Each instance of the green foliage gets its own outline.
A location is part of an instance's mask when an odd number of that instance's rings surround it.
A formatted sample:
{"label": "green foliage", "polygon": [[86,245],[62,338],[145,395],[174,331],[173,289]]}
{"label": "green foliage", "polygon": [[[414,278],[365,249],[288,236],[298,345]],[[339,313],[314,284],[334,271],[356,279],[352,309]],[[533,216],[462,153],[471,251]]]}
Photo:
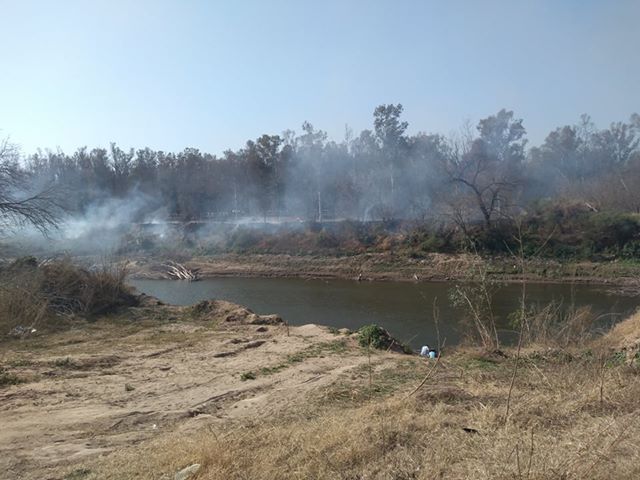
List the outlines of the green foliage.
{"label": "green foliage", "polygon": [[365,325],[358,330],[358,342],[361,347],[371,347],[377,349],[387,349],[391,344],[392,340],[391,338],[385,329],[375,324]]}
{"label": "green foliage", "polygon": [[622,365],[626,362],[626,353],[624,352],[618,351],[620,352],[615,352],[611,354],[611,356],[607,359],[606,364],[607,367],[612,367]]}
{"label": "green foliage", "polygon": [[[214,238],[192,241],[196,253],[205,255],[227,252],[311,255],[315,254],[340,256],[374,252],[401,254],[411,258],[422,259],[433,253],[467,253],[470,249],[483,255],[509,256],[519,252],[521,245],[525,257],[543,257],[564,260],[609,260],[613,258],[632,259],[640,257],[640,217],[635,214],[603,212],[599,213],[571,204],[539,203],[530,212],[514,221],[503,219],[493,221],[490,226],[480,223],[471,223],[462,230],[451,224],[403,222],[361,222],[350,220],[329,223],[307,222],[285,227],[266,225],[260,228],[239,227],[225,229],[224,225]],[[135,244],[135,249],[144,245],[160,253],[185,245],[184,241],[155,239],[146,245],[142,239]],[[522,236],[522,246],[516,239]]]}
{"label": "green foliage", "polygon": [[256,377],[254,373],[250,371],[251,372],[245,372],[240,375],[240,380],[243,381],[250,380],[254,380]]}

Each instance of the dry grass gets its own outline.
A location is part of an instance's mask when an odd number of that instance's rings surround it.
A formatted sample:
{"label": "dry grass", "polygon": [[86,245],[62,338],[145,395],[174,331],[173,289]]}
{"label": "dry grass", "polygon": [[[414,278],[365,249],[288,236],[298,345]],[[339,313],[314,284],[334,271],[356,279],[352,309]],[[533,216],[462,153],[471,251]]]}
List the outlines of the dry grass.
{"label": "dry grass", "polygon": [[[422,362],[399,359],[393,365],[377,364],[373,382],[385,385],[383,396],[355,395],[334,400],[331,389],[344,388],[345,384],[331,386],[324,398],[307,399],[281,415],[241,422],[213,422],[194,433],[172,435],[145,446],[144,455],[135,449],[111,456],[91,466],[86,478],[156,478],[195,462],[204,465],[197,479],[418,479],[449,478],[582,479],[638,478],[640,474],[640,421],[636,403],[640,395],[640,378],[636,369],[610,361],[602,374],[598,359],[579,350],[557,355],[547,351],[523,350],[522,367],[514,387],[511,414],[505,426],[504,411],[514,359],[487,355],[477,350],[455,352],[444,359],[436,373],[415,396],[406,396],[428,369]],[[367,375],[361,372],[344,379],[353,391],[367,391]],[[600,398],[599,386],[604,374],[604,398]]]}
{"label": "dry grass", "polygon": [[640,349],[640,310],[624,321],[619,323],[606,335],[605,340],[610,348],[622,351],[626,351],[630,356],[636,354]]}
{"label": "dry grass", "polygon": [[64,323],[64,319],[77,315],[84,317],[109,313],[123,306],[134,306],[137,301],[131,290],[125,283],[126,271],[124,267],[106,262],[101,266],[93,269],[85,269],[73,264],[68,257],[40,264],[32,256],[17,260],[0,272],[0,330],[0,334],[5,334],[18,325],[30,328]]}
{"label": "dry grass", "polygon": [[599,318],[595,315],[590,307],[571,308],[565,309],[561,302],[553,302],[538,311],[528,312],[523,331],[523,344],[565,349],[571,347],[584,347],[596,337]]}
{"label": "dry grass", "polygon": [[[372,355],[369,362],[345,372],[338,381],[309,397],[292,398],[284,410],[274,410],[273,415],[240,420],[223,414],[219,417],[202,418],[198,423],[123,449],[108,456],[72,466],[59,479],[171,479],[176,471],[195,462],[203,467],[194,479],[433,479],[581,479],[640,478],[640,367],[636,359],[640,336],[640,314],[636,314],[603,337],[592,339],[593,316],[585,310],[571,312],[563,317],[552,306],[538,315],[526,318],[527,337],[517,357],[520,366],[514,377],[515,349],[502,352],[473,349],[446,350],[438,363],[400,355]],[[329,349],[337,355],[371,352],[340,341]],[[298,366],[315,357],[316,353],[288,358]],[[261,371],[259,361],[255,370],[262,381],[274,372]],[[308,352],[325,353],[325,345],[310,345]],[[410,395],[425,377],[426,382],[414,395]]]}

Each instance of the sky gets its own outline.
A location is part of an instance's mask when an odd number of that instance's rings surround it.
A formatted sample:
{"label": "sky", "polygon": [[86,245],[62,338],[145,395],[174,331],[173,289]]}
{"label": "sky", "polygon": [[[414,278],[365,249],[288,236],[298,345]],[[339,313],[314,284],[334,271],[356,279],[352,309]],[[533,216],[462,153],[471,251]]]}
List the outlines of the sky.
{"label": "sky", "polygon": [[299,131],[306,120],[338,142],[344,138],[345,124],[356,132],[372,127],[374,108],[381,103],[402,103],[410,133],[424,132],[450,134],[467,121],[474,123],[504,108],[514,111],[516,118],[523,118],[531,144],[539,144],[553,127],[576,123],[582,113],[589,113],[599,128],[615,121],[626,121],[632,112],[640,112],[640,0],[446,0],[206,0],[0,0],[0,138],[9,137],[26,155],[39,149],[61,149],[69,154],[80,146],[105,147],[112,141],[120,146],[175,151],[191,146],[215,154],[242,147],[247,140],[289,129]]}

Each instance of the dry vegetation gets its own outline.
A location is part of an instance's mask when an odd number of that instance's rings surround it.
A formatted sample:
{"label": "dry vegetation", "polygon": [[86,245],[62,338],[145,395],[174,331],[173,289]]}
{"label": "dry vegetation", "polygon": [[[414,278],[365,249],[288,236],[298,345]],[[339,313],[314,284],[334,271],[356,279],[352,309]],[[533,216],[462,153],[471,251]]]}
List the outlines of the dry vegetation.
{"label": "dry vegetation", "polygon": [[226,302],[205,302],[194,307],[172,307],[145,303],[91,323],[44,335],[2,341],[2,374],[9,380],[0,387],[0,447],[2,472],[19,479],[172,479],[176,471],[197,462],[202,466],[193,479],[415,479],[448,478],[582,479],[637,478],[640,474],[639,364],[640,314],[636,314],[604,335],[593,335],[593,318],[587,311],[578,311],[561,318],[553,305],[538,312],[527,312],[519,356],[515,348],[491,351],[469,347],[446,349],[437,361],[363,347],[356,335],[343,334],[312,326],[286,328],[273,317],[261,317]]}
{"label": "dry vegetation", "polygon": [[[640,384],[635,367],[608,362],[604,370],[593,356],[572,357],[568,352],[531,350],[524,355],[524,366],[515,387],[513,405],[509,419],[504,418],[512,360],[471,351],[460,351],[441,361],[437,371],[415,395],[408,396],[421,375],[431,368],[418,361],[377,359],[373,388],[369,389],[364,371],[351,373],[309,402],[270,418],[253,418],[221,426],[210,426],[188,436],[178,433],[151,443],[142,458],[137,449],[109,457],[95,464],[95,474],[88,474],[86,478],[155,478],[162,472],[197,462],[203,465],[199,479],[263,478],[272,479],[340,478],[349,479],[506,478],[636,478],[640,472],[640,458],[637,447],[640,435],[637,406]],[[605,390],[600,398],[601,383]]]}
{"label": "dry vegetation", "polygon": [[81,268],[73,264],[69,257],[40,262],[34,257],[23,257],[4,267],[0,272],[0,329],[8,331],[18,326],[25,329],[42,328],[55,328],[78,317],[85,318],[112,312],[119,308],[136,305],[138,300],[126,283],[126,267],[105,261],[100,265],[90,269]]}

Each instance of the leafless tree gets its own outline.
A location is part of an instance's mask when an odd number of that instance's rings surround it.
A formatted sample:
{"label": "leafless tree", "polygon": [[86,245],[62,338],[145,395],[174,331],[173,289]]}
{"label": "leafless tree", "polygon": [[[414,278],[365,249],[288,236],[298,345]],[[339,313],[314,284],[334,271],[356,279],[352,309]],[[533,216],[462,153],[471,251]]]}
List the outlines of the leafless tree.
{"label": "leafless tree", "polygon": [[448,154],[442,163],[443,173],[455,192],[457,197],[453,206],[454,217],[458,217],[472,204],[484,222],[486,227],[490,228],[495,217],[512,207],[515,194],[522,183],[521,169],[524,156],[525,132],[521,120],[514,120],[512,112],[502,110],[495,115],[480,121],[477,128],[481,136],[474,139],[469,127],[458,137],[451,140]]}
{"label": "leafless tree", "polygon": [[59,193],[52,182],[46,183],[36,182],[32,175],[20,166],[18,148],[6,139],[0,142],[0,231],[27,225],[31,225],[44,234],[56,228],[60,220],[60,216],[64,210]]}

